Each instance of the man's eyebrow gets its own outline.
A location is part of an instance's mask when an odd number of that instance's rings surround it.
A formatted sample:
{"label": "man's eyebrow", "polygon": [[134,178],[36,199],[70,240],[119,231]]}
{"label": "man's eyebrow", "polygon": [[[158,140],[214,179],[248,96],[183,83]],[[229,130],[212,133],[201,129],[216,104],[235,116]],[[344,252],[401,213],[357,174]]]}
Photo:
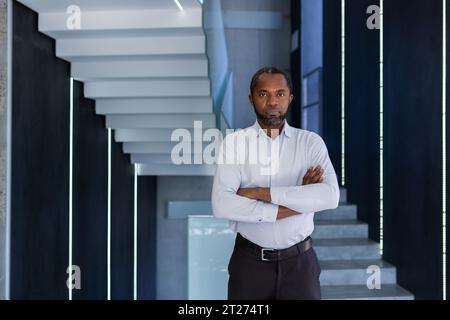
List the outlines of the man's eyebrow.
{"label": "man's eyebrow", "polygon": [[[283,91],[286,91],[286,89],[282,88],[274,90],[277,92]],[[268,90],[264,89],[259,89],[256,91],[261,92],[268,92]]]}

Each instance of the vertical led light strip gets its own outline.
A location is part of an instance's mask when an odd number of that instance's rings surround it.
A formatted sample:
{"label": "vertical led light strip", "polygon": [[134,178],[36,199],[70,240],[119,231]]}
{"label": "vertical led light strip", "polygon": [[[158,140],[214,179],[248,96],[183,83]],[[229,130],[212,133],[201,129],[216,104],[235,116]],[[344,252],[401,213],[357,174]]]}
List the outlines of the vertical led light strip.
{"label": "vertical led light strip", "polygon": [[380,54],[379,52],[380,58],[379,70],[380,74],[380,97],[379,95],[380,103],[380,116],[380,136],[379,140],[380,146],[380,152],[379,156],[380,162],[380,201],[379,199],[380,208],[380,254],[383,255],[383,224],[384,216],[383,202],[384,192],[383,171],[383,134],[383,98],[383,62],[383,0],[380,0]]}
{"label": "vertical led light strip", "polygon": [[108,128],[108,195],[107,202],[108,200],[107,207],[107,299],[111,301],[111,128]]}
{"label": "vertical led light strip", "polygon": [[[72,249],[73,245],[72,243],[73,219],[73,160],[73,101],[73,79],[74,78],[70,77],[70,125],[69,129],[70,133],[69,140],[69,269],[70,267],[69,275],[69,279],[71,279],[73,271],[72,268],[73,264],[72,257]],[[72,280],[68,283],[69,285],[69,300],[72,300]]]}
{"label": "vertical led light strip", "polygon": [[446,232],[446,165],[446,0],[443,0],[443,37],[442,46],[443,50],[442,55],[443,53],[442,92],[442,164],[443,168],[442,181],[442,238],[442,268],[443,280],[442,284],[443,296],[443,300],[446,300]]}
{"label": "vertical led light strip", "polygon": [[345,0],[341,0],[341,185],[345,187]]}
{"label": "vertical led light strip", "polygon": [[12,66],[12,55],[13,17],[12,8],[13,4],[12,0],[8,0],[7,5],[7,92],[6,90],[7,97],[6,126],[7,124],[6,157],[6,210],[5,255],[5,299],[9,300],[11,295],[10,291],[11,259],[11,181],[12,147],[12,85],[13,81]]}
{"label": "vertical led light strip", "polygon": [[134,300],[137,300],[137,235],[138,229],[137,231],[138,221],[138,210],[137,205],[138,207],[137,197],[138,187],[137,183],[138,175],[137,177],[138,168],[138,164],[135,164],[134,167],[134,251],[133,272],[133,284]]}

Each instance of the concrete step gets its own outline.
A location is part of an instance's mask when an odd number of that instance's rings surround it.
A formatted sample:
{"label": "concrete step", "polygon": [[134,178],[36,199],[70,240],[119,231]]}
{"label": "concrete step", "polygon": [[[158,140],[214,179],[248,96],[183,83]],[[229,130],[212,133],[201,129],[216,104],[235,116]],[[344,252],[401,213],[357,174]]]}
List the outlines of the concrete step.
{"label": "concrete step", "polygon": [[[159,164],[174,165],[173,160],[172,162],[171,154],[167,153],[161,153],[157,154],[157,153],[152,154],[138,153],[133,153],[129,156],[131,156],[131,163],[136,164],[145,164],[150,165]],[[189,155],[190,163],[194,163],[195,156],[196,157],[201,157],[202,155],[201,153],[196,155],[192,154]]]}
{"label": "concrete step", "polygon": [[180,97],[178,98],[145,98],[101,99],[96,99],[96,114],[166,114],[171,113],[213,113],[212,98],[210,97]]}
{"label": "concrete step", "polygon": [[175,56],[170,59],[153,58],[150,56],[140,58],[125,60],[119,58],[115,59],[111,59],[104,61],[87,61],[73,62],[71,65],[71,73],[74,78],[81,81],[98,79],[123,78],[138,78],[171,77],[208,77],[208,62],[206,57],[195,58],[180,56]]}
{"label": "concrete step", "polygon": [[347,203],[347,189],[343,188],[340,188],[340,198],[339,202],[342,203]]}
{"label": "concrete step", "polygon": [[348,220],[357,219],[357,207],[356,205],[348,204],[340,204],[338,208],[331,210],[326,210],[319,212],[316,213],[314,217],[315,222],[319,221],[320,220]]}
{"label": "concrete step", "polygon": [[121,37],[117,36],[112,37],[84,38],[62,38],[56,41],[56,56],[70,61],[72,57],[85,56],[83,57],[104,56],[114,56],[129,55],[133,56],[150,55],[204,54],[206,51],[204,35],[193,35],[189,36],[181,35],[175,35],[171,36],[137,36],[131,37],[125,36]]}
{"label": "concrete step", "polygon": [[211,113],[206,114],[161,114],[149,115],[145,114],[141,115],[106,115],[106,127],[116,129],[134,129],[157,128],[194,128],[194,121],[201,121],[202,128],[211,128],[215,127],[215,115]]}
{"label": "concrete step", "polygon": [[[115,141],[118,142],[167,142],[171,141],[172,135],[177,128],[172,128],[168,129],[115,129]],[[203,141],[203,135],[209,128],[205,128],[200,131],[194,133],[194,129],[186,129],[189,133],[193,141]]]}
{"label": "concrete step", "polygon": [[179,54],[169,55],[161,54],[139,55],[132,55],[110,56],[80,56],[70,57],[70,59],[64,59],[72,63],[83,62],[99,62],[114,61],[118,62],[123,61],[130,61],[153,60],[170,60],[187,59],[198,60],[206,58],[206,53],[202,53],[198,54]]}
{"label": "concrete step", "polygon": [[355,260],[368,259],[380,259],[379,244],[366,238],[359,239],[313,239],[313,244],[318,256],[319,260],[350,260],[357,259]]}
{"label": "concrete step", "polygon": [[[123,152],[133,154],[166,154],[170,156],[174,147],[179,143],[177,142],[124,142],[123,145]],[[192,154],[203,155],[202,149],[206,151],[204,155],[210,155],[210,153],[204,149],[210,144],[204,141],[198,151],[193,143],[188,147],[183,148],[183,152],[181,155],[185,157],[192,157]],[[174,151],[177,152],[177,150]]]}
{"label": "concrete step", "polygon": [[56,39],[76,37],[98,37],[111,35],[127,35],[132,36],[146,34],[150,31],[153,35],[158,34],[167,35],[167,31],[172,31],[172,34],[181,33],[185,30],[202,29],[202,11],[200,8],[196,9],[187,10],[182,14],[175,8],[147,10],[143,9],[137,10],[129,6],[121,10],[110,10],[109,6],[104,5],[100,10],[89,11],[84,6],[80,7],[81,11],[81,22],[80,29],[68,28],[67,23],[68,15],[66,11],[67,7],[62,11],[40,12],[38,30]]}
{"label": "concrete step", "polygon": [[210,97],[210,80],[207,78],[153,78],[151,79],[137,79],[115,80],[91,81],[85,82],[84,89],[84,93],[85,97],[94,99],[99,98],[130,98],[153,97]]}
{"label": "concrete step", "polygon": [[320,220],[316,221],[314,231],[312,235],[313,239],[321,239],[344,238],[368,238],[368,224],[353,219],[351,220]]}
{"label": "concrete step", "polygon": [[72,29],[49,31],[39,31],[57,40],[88,38],[96,39],[113,38],[143,37],[147,38],[152,37],[163,37],[186,36],[204,36],[204,28],[196,26],[192,27],[171,27],[165,28],[161,26],[160,28],[135,28],[137,29],[130,28],[125,25],[123,28],[120,27],[116,29],[92,29],[88,30],[83,28],[77,29]]}
{"label": "concrete step", "polygon": [[66,13],[67,7],[72,4],[77,4],[83,11],[100,11],[105,9],[114,11],[133,10],[172,10],[179,13],[181,15],[188,11],[200,8],[202,7],[198,0],[187,0],[179,1],[183,4],[184,11],[180,12],[176,5],[173,1],[159,0],[161,1],[135,0],[122,1],[112,0],[103,0],[99,1],[85,0],[78,0],[74,2],[70,0],[21,0],[19,1],[37,12],[62,12]]}
{"label": "concrete step", "polygon": [[380,289],[374,289],[372,290],[368,289],[366,285],[353,285],[331,286],[321,286],[322,298],[324,300],[413,300],[414,296],[409,292],[403,288],[395,284],[389,284],[387,285],[382,285]]}
{"label": "concrete step", "polygon": [[368,278],[373,272],[367,273],[367,271],[369,266],[378,266],[380,269],[380,276],[381,284],[396,284],[396,268],[392,265],[382,260],[333,260],[329,261],[325,260],[320,262],[322,272],[320,278],[321,286],[336,285],[366,285]]}
{"label": "concrete step", "polygon": [[212,176],[215,174],[216,168],[214,165],[159,165],[138,165],[138,176],[171,176],[173,175],[178,176]]}

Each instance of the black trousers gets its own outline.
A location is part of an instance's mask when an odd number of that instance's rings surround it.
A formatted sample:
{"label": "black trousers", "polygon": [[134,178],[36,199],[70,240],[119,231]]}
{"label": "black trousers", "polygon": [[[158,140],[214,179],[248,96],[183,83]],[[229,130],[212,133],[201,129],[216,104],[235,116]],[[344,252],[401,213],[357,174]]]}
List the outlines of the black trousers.
{"label": "black trousers", "polygon": [[321,296],[319,276],[320,276],[321,270],[316,253],[312,247],[310,249],[295,256],[281,261],[262,261],[260,256],[244,247],[242,241],[242,236],[237,235],[233,252],[228,265],[229,278],[228,287],[228,299],[233,300],[288,300],[292,299],[311,300],[320,300]]}

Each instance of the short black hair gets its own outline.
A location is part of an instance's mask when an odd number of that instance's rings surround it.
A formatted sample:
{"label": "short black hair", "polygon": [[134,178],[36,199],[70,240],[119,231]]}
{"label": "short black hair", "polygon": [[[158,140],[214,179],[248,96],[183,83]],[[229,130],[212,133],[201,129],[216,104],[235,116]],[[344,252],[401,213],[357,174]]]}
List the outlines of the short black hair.
{"label": "short black hair", "polygon": [[250,87],[250,94],[253,94],[253,92],[256,86],[256,84],[260,76],[265,73],[270,74],[279,74],[283,75],[286,80],[288,86],[291,94],[293,90],[292,82],[290,76],[285,72],[275,67],[264,67],[260,69],[253,75],[253,76],[251,80]]}

